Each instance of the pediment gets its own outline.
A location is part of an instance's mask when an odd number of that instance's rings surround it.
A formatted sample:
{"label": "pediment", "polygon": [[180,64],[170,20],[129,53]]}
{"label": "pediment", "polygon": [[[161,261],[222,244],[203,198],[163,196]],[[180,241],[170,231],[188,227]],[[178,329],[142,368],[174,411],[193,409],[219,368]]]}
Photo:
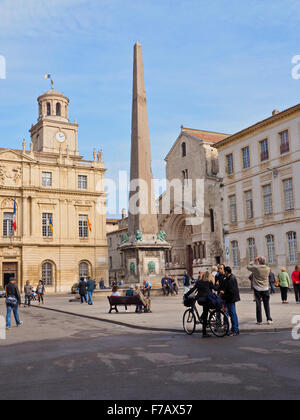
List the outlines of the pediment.
{"label": "pediment", "polygon": [[165,159],[167,161],[173,153],[177,153],[179,148],[181,147],[182,140],[187,142],[192,141],[199,143],[201,142],[201,140],[185,132],[181,132],[177,139],[173,145]]}
{"label": "pediment", "polygon": [[5,149],[0,151],[0,161],[4,161],[23,162],[34,162],[35,160],[26,155],[21,152],[10,149]]}

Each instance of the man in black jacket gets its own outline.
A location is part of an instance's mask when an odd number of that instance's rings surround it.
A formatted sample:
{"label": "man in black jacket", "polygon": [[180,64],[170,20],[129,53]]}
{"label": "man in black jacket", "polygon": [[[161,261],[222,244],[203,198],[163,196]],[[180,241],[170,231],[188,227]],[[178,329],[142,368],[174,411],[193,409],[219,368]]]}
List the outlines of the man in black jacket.
{"label": "man in black jacket", "polygon": [[225,267],[225,271],[226,279],[221,286],[220,295],[225,302],[226,307],[229,315],[231,319],[232,326],[232,330],[231,335],[235,336],[239,335],[239,323],[237,314],[236,309],[236,303],[240,301],[240,297],[238,283],[236,277],[232,273],[231,267]]}

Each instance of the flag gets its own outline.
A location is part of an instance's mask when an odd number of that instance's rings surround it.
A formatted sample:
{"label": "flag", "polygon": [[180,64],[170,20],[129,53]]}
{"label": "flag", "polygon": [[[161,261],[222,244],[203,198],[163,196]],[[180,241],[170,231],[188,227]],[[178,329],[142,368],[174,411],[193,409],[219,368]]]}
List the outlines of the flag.
{"label": "flag", "polygon": [[43,77],[45,77],[45,79],[51,79],[51,75],[49,74],[47,74]]}
{"label": "flag", "polygon": [[49,224],[52,234],[54,230],[53,225],[52,217],[50,215],[49,220]]}
{"label": "flag", "polygon": [[87,218],[87,222],[89,229],[89,231],[92,232],[92,225],[90,221],[89,217]]}
{"label": "flag", "polygon": [[14,202],[13,218],[13,224],[14,232],[16,232],[17,228],[16,210],[16,196]]}

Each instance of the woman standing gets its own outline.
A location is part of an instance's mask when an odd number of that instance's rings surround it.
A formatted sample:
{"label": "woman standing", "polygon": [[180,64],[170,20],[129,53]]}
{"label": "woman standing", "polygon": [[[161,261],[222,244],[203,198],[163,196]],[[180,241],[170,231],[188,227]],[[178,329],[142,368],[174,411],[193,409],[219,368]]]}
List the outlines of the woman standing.
{"label": "woman standing", "polygon": [[20,304],[21,306],[21,299],[20,295],[19,290],[16,284],[16,280],[12,277],[6,287],[6,306],[7,310],[6,321],[6,327],[8,331],[11,327],[11,312],[13,311],[17,327],[21,326],[24,322],[20,321],[18,310]]}
{"label": "woman standing", "polygon": [[295,270],[292,274],[292,279],[294,287],[296,302],[298,304],[300,304],[300,267],[296,265]]}
{"label": "woman standing", "polygon": [[281,291],[282,303],[284,304],[288,304],[288,290],[290,286],[291,283],[290,278],[287,272],[286,273],[286,268],[282,268],[281,271],[282,272],[278,275],[279,285]]}
{"label": "woman standing", "polygon": [[38,296],[39,305],[39,307],[41,303],[44,304],[44,300],[45,288],[42,280],[40,280],[36,290],[36,292]]}

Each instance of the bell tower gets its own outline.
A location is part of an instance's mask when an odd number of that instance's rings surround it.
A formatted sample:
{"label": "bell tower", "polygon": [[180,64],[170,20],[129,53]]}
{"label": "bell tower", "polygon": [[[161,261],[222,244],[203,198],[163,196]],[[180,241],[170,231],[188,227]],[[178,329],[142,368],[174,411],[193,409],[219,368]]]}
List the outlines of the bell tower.
{"label": "bell tower", "polygon": [[69,155],[78,155],[78,125],[76,122],[70,123],[68,115],[69,99],[63,94],[53,89],[43,94],[37,99],[38,103],[38,120],[37,124],[33,125],[30,130],[31,138],[33,145],[33,151],[39,152],[58,153],[60,151],[65,152],[68,150]]}

